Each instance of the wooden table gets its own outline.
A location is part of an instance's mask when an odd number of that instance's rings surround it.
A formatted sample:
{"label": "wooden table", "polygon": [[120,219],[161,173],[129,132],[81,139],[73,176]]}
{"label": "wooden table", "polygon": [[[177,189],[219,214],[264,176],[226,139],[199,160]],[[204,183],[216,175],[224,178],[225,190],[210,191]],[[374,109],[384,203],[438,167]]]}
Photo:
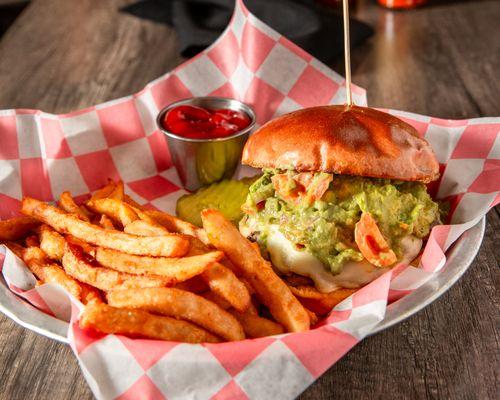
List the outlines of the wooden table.
{"label": "wooden table", "polygon": [[[498,361],[499,265],[500,221],[498,209],[489,213],[486,235],[480,253],[467,273],[453,288],[425,310],[401,324],[362,342],[333,367],[302,395],[302,399],[344,399],[367,398],[401,399],[414,398],[492,399],[498,396]],[[177,52],[175,34],[169,27],[121,13],[119,9],[130,1],[67,0],[34,0],[0,42],[0,108],[39,108],[49,112],[64,112],[132,93],[182,61]],[[370,105],[400,109],[439,117],[460,118],[500,114],[500,41],[498,37],[500,1],[441,3],[411,12],[390,12],[363,1],[356,16],[373,24],[377,33],[369,43],[353,51],[353,80],[366,88]],[[33,333],[0,316],[0,399],[88,399],[92,396],[68,347]]]}

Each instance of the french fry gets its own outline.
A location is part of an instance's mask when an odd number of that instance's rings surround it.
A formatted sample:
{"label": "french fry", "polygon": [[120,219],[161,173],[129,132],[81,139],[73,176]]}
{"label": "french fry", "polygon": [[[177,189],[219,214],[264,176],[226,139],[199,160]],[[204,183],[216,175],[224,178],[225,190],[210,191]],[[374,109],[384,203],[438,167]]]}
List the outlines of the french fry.
{"label": "french fry", "polygon": [[[60,261],[63,256],[66,243],[64,237],[47,225],[43,225],[39,227],[40,249],[51,259]],[[84,283],[78,282],[80,286],[80,299],[84,305],[85,304],[95,301],[103,302],[98,289]],[[65,274],[70,279],[74,279]],[[60,270],[65,272],[61,267]]]}
{"label": "french fry", "polygon": [[198,275],[183,282],[178,283],[175,287],[175,288],[186,291],[198,294],[208,291],[210,289],[205,281],[201,276],[202,275]]}
{"label": "french fry", "polygon": [[217,248],[224,252],[239,271],[251,284],[261,302],[267,306],[274,318],[290,332],[304,331],[309,329],[310,321],[308,313],[292,293],[288,287],[275,273],[270,265],[255,250],[248,240],[242,236],[234,225],[229,221],[217,210],[203,210],[201,214],[204,227],[212,244]]}
{"label": "french fry", "polygon": [[153,210],[148,210],[143,213],[152,218],[157,222],[163,226],[170,232],[175,232],[196,237],[201,240],[204,244],[208,245],[209,242],[204,231],[196,226],[186,221],[184,221],[167,213],[159,211]]}
{"label": "french fry", "polygon": [[83,249],[84,252],[92,256],[94,256],[96,248],[92,245],[86,242],[71,235],[66,235],[65,238],[65,242],[75,245]]}
{"label": "french fry", "polygon": [[291,290],[297,297],[321,300],[331,298],[337,302],[338,298],[345,298],[356,291],[358,289],[338,289],[334,291],[328,293],[324,293],[319,291],[313,286],[306,286],[302,285],[298,286],[293,286],[289,285]]}
{"label": "french fry", "polygon": [[134,221],[139,219],[139,217],[132,207],[120,200],[112,198],[102,198],[104,199],[89,200],[86,204],[89,209],[95,213],[102,214],[106,215],[114,221],[124,227]]}
{"label": "french fry", "polygon": [[283,327],[275,322],[259,316],[254,306],[252,305],[243,313],[237,311],[232,308],[230,303],[223,298],[213,292],[209,291],[202,294],[202,296],[208,300],[213,302],[229,312],[239,321],[247,337],[255,338],[280,334],[284,333]]}
{"label": "french fry", "polygon": [[123,199],[123,201],[135,208],[139,210],[143,210],[143,207],[129,196],[130,195],[124,194]]}
{"label": "french fry", "polygon": [[[140,219],[151,224],[159,226],[163,226],[163,225],[159,223],[156,219],[147,214],[145,210],[142,208],[138,208],[128,203],[127,204],[136,212]],[[169,232],[170,232],[165,226],[164,228]],[[175,232],[177,231],[173,231],[171,232]]]}
{"label": "french fry", "polygon": [[23,255],[24,247],[19,244],[15,242],[12,242],[8,241],[4,243],[10,251],[14,253],[17,257],[22,259],[23,257]]}
{"label": "french fry", "polygon": [[[37,283],[57,283],[87,306],[79,320],[82,328],[92,328],[105,333],[114,333],[147,338],[179,341],[191,343],[233,341],[305,330],[317,322],[319,311],[326,313],[339,298],[350,294],[339,292],[324,294],[298,281],[289,288],[274,272],[269,262],[263,259],[258,248],[243,237],[233,225],[218,211],[205,209],[202,213],[203,229],[166,213],[145,209],[125,194],[123,182],[108,181],[106,186],[94,193],[86,207],[77,205],[69,192],[62,192],[58,208],[28,197],[23,199],[21,210],[25,217],[0,222],[0,239],[16,254],[21,257],[38,279]],[[23,239],[26,249],[13,241]]]}
{"label": "french fry", "polygon": [[80,284],[74,279],[66,274],[64,270],[56,264],[50,262],[42,250],[37,247],[28,247],[23,252],[23,260],[37,278],[45,283],[54,283],[61,286],[76,298],[80,300],[82,290]]}
{"label": "french fry", "polygon": [[[225,299],[216,293],[211,291],[207,291],[200,294],[200,295],[208,300],[213,302],[219,306],[220,307],[226,310],[233,310],[232,305]],[[248,313],[255,315],[259,315],[256,308],[253,303],[250,303],[249,307],[243,312]]]}
{"label": "french fry", "polygon": [[44,224],[45,225],[40,226],[39,231],[40,247],[46,255],[50,258],[54,260],[61,260],[63,256],[64,252],[65,242],[64,237],[57,232],[49,226]]}
{"label": "french fry", "polygon": [[176,283],[182,282],[199,274],[206,270],[215,262],[223,257],[223,252],[215,251],[196,256],[177,258],[155,257],[138,256],[103,248],[97,248],[95,255],[96,260],[103,266],[119,271],[131,274],[139,274],[137,275],[150,274],[157,275],[166,278],[169,282]]}
{"label": "french fry", "polygon": [[108,183],[105,186],[98,190],[92,195],[90,200],[94,200],[106,198],[111,198],[121,200],[123,200],[124,196],[124,186],[122,180],[115,182],[111,179],[108,179]]}
{"label": "french fry", "polygon": [[290,286],[290,289],[294,295],[298,298],[305,307],[317,314],[322,315],[329,313],[336,305],[355,292],[358,289],[350,289],[342,288],[329,293],[322,293],[312,286]]}
{"label": "french fry", "polygon": [[284,328],[279,324],[275,322],[270,320],[248,312],[242,313],[238,312],[234,310],[230,310],[230,313],[240,322],[247,337],[252,338],[258,338],[268,336],[276,335],[284,333]]}
{"label": "french fry", "polygon": [[109,193],[107,197],[110,198],[119,200],[123,200],[124,196],[124,186],[123,181],[119,180],[120,181],[117,181],[111,193]]}
{"label": "french fry", "polygon": [[108,269],[100,266],[94,260],[84,253],[82,249],[77,246],[67,243],[62,261],[63,267],[67,274],[80,281],[104,291],[126,289],[136,289],[144,287],[160,287],[168,285],[168,280],[160,277],[150,276],[141,276],[129,274]]}
{"label": "french fry", "polygon": [[90,200],[95,200],[109,197],[117,188],[116,184],[112,179],[108,179],[108,183],[104,186],[98,190],[92,195]]}
{"label": "french fry", "polygon": [[100,291],[92,286],[80,282],[81,290],[81,297],[80,299],[83,304],[96,303],[94,302],[103,303],[103,300]]}
{"label": "french fry", "polygon": [[210,301],[216,304],[220,307],[225,310],[227,310],[231,308],[231,304],[226,300],[222,297],[211,291],[207,291],[205,292],[200,294],[201,296]]}
{"label": "french fry", "polygon": [[[234,308],[242,312],[246,310],[251,303],[249,294],[244,285],[234,274],[232,270],[219,263],[214,263],[203,272],[202,276],[209,286],[210,289],[231,303]],[[151,214],[146,214],[145,220],[141,221],[135,221],[126,227],[125,231],[130,227],[137,224],[137,228],[128,233],[145,234],[150,233],[150,235],[160,234],[165,231],[156,228],[157,221],[153,220],[152,228],[148,219],[153,215],[160,215],[168,221],[173,221],[173,225],[168,225],[174,232],[183,233],[193,236],[193,232],[198,236],[194,236],[191,240],[191,247],[188,255],[198,255],[210,252],[210,248],[199,239],[199,233],[204,231],[188,223],[171,216],[168,214],[159,212],[155,212]],[[140,217],[144,218],[142,214],[139,210]],[[167,231],[163,224],[161,227]],[[181,227],[182,232],[177,229]],[[193,227],[197,232],[192,231]]]}
{"label": "french fry", "polygon": [[107,216],[103,214],[100,217],[99,222],[99,226],[100,226],[105,229],[110,230],[114,230],[115,228],[115,227],[111,219]]}
{"label": "french fry", "polygon": [[250,243],[254,249],[259,255],[260,253],[260,249],[258,243],[254,242],[250,242]]}
{"label": "french fry", "polygon": [[231,341],[244,339],[245,337],[243,330],[239,322],[230,314],[215,304],[195,294],[177,289],[171,288],[144,288],[135,290],[112,291],[107,293],[108,304],[115,307],[125,308],[140,309],[146,311],[187,320],[196,324],[221,337]]}
{"label": "french fry", "polygon": [[202,277],[207,283],[210,289],[230,303],[236,310],[243,312],[248,309],[251,304],[251,300],[250,295],[245,285],[236,276],[230,269],[219,263],[214,263],[203,272]]}
{"label": "french fry", "polygon": [[191,235],[192,236],[196,236],[196,232],[199,228],[192,224],[186,221],[181,220],[167,213],[161,211],[153,210],[148,210],[143,213],[151,217],[166,228],[171,232],[177,232]]}
{"label": "french fry", "polygon": [[247,279],[241,277],[237,278],[244,284],[246,288],[250,295],[256,294],[255,293],[255,291]]}
{"label": "french fry", "polygon": [[170,232],[179,233],[183,233],[175,230],[169,230],[154,218],[147,213],[142,206],[137,207],[132,203],[136,203],[131,199],[129,200],[131,201],[126,203],[138,214],[139,220],[135,221],[129,225],[128,230],[132,233],[135,231],[137,235],[148,236],[150,232],[151,236],[160,236],[163,234]]}
{"label": "french fry", "polygon": [[[211,290],[227,300],[238,311],[243,312],[248,308],[251,303],[250,295],[244,284],[238,279],[230,269],[219,263],[214,263],[203,272],[202,276],[209,286]],[[169,231],[181,233],[192,236],[191,242],[190,255],[199,255],[210,251],[209,247],[199,238],[202,232],[206,236],[203,230],[187,222],[181,220],[166,213],[155,211],[148,211],[144,213],[150,218],[155,218],[156,223],[159,223]],[[150,222],[142,221],[147,224]],[[143,218],[141,213],[139,217]]]}
{"label": "french fry", "polygon": [[82,207],[80,207],[76,204],[69,191],[66,191],[61,194],[59,202],[59,206],[66,212],[71,213],[75,215],[84,221],[90,222],[89,213]]}
{"label": "french fry", "polygon": [[30,235],[26,237],[25,240],[26,247],[38,247],[40,246],[40,242],[37,235]]}
{"label": "french fry", "polygon": [[[201,275],[211,290],[228,301],[234,308],[241,312],[243,312],[250,306],[251,302],[250,294],[245,285],[234,273],[231,269],[220,263],[214,263]],[[211,250],[197,238],[194,236],[191,240],[191,247],[188,254],[193,255],[202,254]]]}
{"label": "french fry", "polygon": [[310,320],[310,325],[313,326],[319,321],[318,315],[313,311],[307,308],[306,309],[306,310],[308,313]]}
{"label": "french fry", "polygon": [[80,318],[79,325],[83,328],[91,328],[104,333],[111,334],[121,334],[152,339],[156,339],[192,343],[201,343],[203,342],[214,343],[221,341],[218,338],[202,329],[188,322],[174,319],[169,317],[154,315],[141,310],[134,310],[115,308],[102,303],[90,303],[85,308]]}
{"label": "french fry", "polygon": [[159,236],[168,235],[169,233],[164,227],[158,224],[142,220],[135,220],[124,227],[124,232],[135,235],[142,236]]}
{"label": "french fry", "polygon": [[311,278],[293,273],[288,275],[284,276],[284,280],[286,281],[289,286],[310,286],[314,285],[314,281]]}
{"label": "french fry", "polygon": [[40,222],[34,218],[27,216],[22,216],[0,221],[0,241],[13,241],[18,240],[24,237],[32,230],[39,226]]}
{"label": "french fry", "polygon": [[98,246],[105,247],[133,254],[142,255],[173,257],[180,257],[187,253],[189,246],[189,240],[180,235],[170,234],[168,236],[148,237],[143,237],[131,235],[123,232],[117,231],[106,230],[102,228],[81,220],[74,216],[47,204],[43,202],[28,197],[23,199],[22,206],[22,213],[32,216],[45,223],[51,226],[60,233],[69,234],[77,238]]}

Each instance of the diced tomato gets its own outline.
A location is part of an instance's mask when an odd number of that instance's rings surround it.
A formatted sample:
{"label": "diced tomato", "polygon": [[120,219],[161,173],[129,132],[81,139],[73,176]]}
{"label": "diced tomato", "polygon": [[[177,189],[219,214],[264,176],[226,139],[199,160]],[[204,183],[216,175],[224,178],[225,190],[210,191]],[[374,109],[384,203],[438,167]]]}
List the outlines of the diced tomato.
{"label": "diced tomato", "polygon": [[307,190],[307,195],[309,203],[313,203],[315,201],[320,200],[328,189],[330,184],[333,179],[333,175],[327,175],[320,179],[317,178],[308,185]]}
{"label": "diced tomato", "polygon": [[373,253],[376,254],[377,254],[384,250],[379,246],[379,245],[374,237],[370,235],[367,235],[365,239],[367,244],[370,248]]}
{"label": "diced tomato", "polygon": [[307,188],[311,182],[313,178],[313,174],[305,172],[301,173],[296,174],[293,178],[294,180],[295,181],[301,185],[305,188]]}
{"label": "diced tomato", "polygon": [[276,192],[286,201],[295,204],[300,204],[301,199],[304,192],[304,188],[301,184],[296,184],[294,189],[289,189],[290,181],[290,177],[285,174],[277,174],[272,177],[272,182]]}
{"label": "diced tomato", "polygon": [[367,212],[363,212],[360,219],[355,226],[355,241],[362,255],[372,264],[381,267],[386,267],[393,264],[398,260],[394,252],[389,246],[386,240],[379,229],[375,220],[371,214]]}
{"label": "diced tomato", "polygon": [[264,209],[266,202],[266,200],[265,200],[258,202],[256,205],[256,206],[259,211],[263,209]]}
{"label": "diced tomato", "polygon": [[[321,199],[324,194],[328,189],[329,185],[333,178],[331,175],[327,175],[322,179],[315,178],[314,173],[299,173],[291,177],[286,174],[280,174],[272,176],[272,182],[277,193],[286,201],[296,204],[309,205],[316,201]],[[290,179],[293,179],[293,184],[294,188],[290,191]]]}

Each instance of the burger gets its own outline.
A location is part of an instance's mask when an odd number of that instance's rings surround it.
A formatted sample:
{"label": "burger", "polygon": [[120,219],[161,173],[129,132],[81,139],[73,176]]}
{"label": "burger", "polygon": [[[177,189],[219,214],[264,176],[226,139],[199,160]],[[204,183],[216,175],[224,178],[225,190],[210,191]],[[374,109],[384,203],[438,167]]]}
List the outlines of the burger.
{"label": "burger", "polygon": [[263,170],[263,174],[250,187],[248,196],[242,208],[245,214],[240,223],[241,234],[258,243],[262,252],[282,275],[300,275],[308,278],[320,292],[330,292],[340,288],[359,288],[400,263],[408,264],[419,255],[424,241],[433,226],[441,222],[442,215],[439,204],[429,196],[426,184],[439,178],[439,166],[431,147],[412,126],[392,115],[366,107],[333,105],[303,109],[277,118],[264,125],[251,136],[245,146],[242,157],[243,163]]}

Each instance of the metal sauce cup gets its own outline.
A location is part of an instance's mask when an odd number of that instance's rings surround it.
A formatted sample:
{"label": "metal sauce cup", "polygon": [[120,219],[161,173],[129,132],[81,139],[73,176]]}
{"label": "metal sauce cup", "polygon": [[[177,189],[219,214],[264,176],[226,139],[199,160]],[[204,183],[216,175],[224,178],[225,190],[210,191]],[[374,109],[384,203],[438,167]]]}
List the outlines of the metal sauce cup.
{"label": "metal sauce cup", "polygon": [[[162,109],[159,113],[156,120],[158,128],[165,134],[172,159],[182,184],[187,190],[193,191],[203,186],[225,179],[231,179],[239,164],[242,151],[249,134],[254,127],[256,119],[253,109],[244,103],[234,99],[219,97],[195,97],[173,103]],[[229,136],[219,138],[197,139],[183,137],[166,130],[162,123],[167,112],[180,105],[190,105],[210,109],[229,109],[246,113],[251,121],[247,127]]]}

